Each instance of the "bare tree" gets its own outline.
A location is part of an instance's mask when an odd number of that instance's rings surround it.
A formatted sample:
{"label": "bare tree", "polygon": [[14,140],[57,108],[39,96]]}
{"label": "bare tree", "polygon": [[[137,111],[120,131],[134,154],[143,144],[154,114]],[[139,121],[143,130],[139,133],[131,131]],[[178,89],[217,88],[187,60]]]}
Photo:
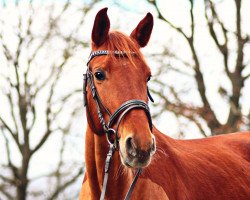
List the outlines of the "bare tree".
{"label": "bare tree", "polygon": [[[162,63],[154,81],[158,88],[151,91],[160,98],[158,106],[163,106],[166,110],[175,114],[177,118],[184,118],[190,123],[194,123],[203,136],[222,134],[242,130],[250,129],[250,115],[249,104],[242,100],[248,95],[250,90],[249,85],[246,84],[250,77],[249,68],[249,57],[245,52],[249,51],[250,34],[242,30],[243,21],[248,19],[242,19],[242,0],[233,0],[235,13],[232,13],[232,18],[223,20],[217,8],[217,3],[223,5],[223,1],[215,3],[210,0],[204,0],[204,16],[211,41],[214,45],[214,49],[210,51],[216,51],[219,59],[223,59],[222,63],[218,64],[218,69],[223,66],[225,78],[229,87],[222,85],[218,86],[218,93],[229,111],[225,121],[223,122],[218,118],[219,108],[211,105],[216,101],[208,92],[209,80],[203,69],[208,66],[203,62],[199,50],[201,51],[205,49],[198,49],[197,44],[204,42],[198,40],[196,36],[199,28],[196,25],[195,12],[194,8],[195,4],[193,0],[189,0],[190,8],[189,8],[190,26],[189,31],[177,26],[164,16],[165,14],[157,0],[148,0],[153,6],[158,14],[158,18],[166,23],[166,25],[176,31],[184,40],[185,44],[188,48],[192,58],[188,61],[178,56],[176,52],[171,52],[165,44],[165,51],[160,55],[153,55],[154,59],[160,58]],[[200,98],[201,104],[187,102],[183,99],[183,95],[188,95],[176,90],[174,86],[167,86],[161,77],[173,69],[178,74],[187,75],[196,85],[194,89]],[[235,21],[235,28],[229,27],[227,20]],[[164,94],[163,87],[168,88],[168,95]],[[160,116],[164,110],[164,108],[155,115]],[[164,57],[168,59],[168,63],[162,61]],[[169,61],[174,59],[174,63]],[[176,67],[177,65],[182,67]]]}
{"label": "bare tree", "polygon": [[[80,68],[84,64],[80,61],[78,52],[83,53],[88,44],[84,43],[83,30],[86,15],[97,1],[92,0],[85,3],[55,2],[51,3],[18,1],[13,5],[4,1],[1,7],[0,36],[0,115],[0,141],[2,145],[0,149],[1,153],[0,172],[0,199],[14,199],[23,200],[29,198],[39,197],[45,199],[55,199],[78,179],[84,170],[82,162],[72,160],[65,162],[65,148],[69,145],[70,136],[77,137],[74,133],[74,122],[81,109],[81,88],[73,84],[74,80],[70,79],[68,74],[76,68],[76,61]],[[47,152],[48,157],[52,154],[59,154],[59,159],[55,160],[56,166],[47,173],[36,177],[29,176],[32,166],[32,160],[39,159],[39,154],[54,136],[54,152]],[[47,178],[42,181],[43,184],[30,189],[30,185],[42,178]],[[74,196],[71,191],[70,198]]]}

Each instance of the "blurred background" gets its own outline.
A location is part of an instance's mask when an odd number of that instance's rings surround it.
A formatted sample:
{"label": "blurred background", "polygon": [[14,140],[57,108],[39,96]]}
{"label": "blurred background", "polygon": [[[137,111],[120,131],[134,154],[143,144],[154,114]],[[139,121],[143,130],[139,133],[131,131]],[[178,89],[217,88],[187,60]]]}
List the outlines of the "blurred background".
{"label": "blurred background", "polygon": [[8,200],[43,199],[47,200],[58,199],[77,199],[84,173],[84,137],[86,125],[85,109],[82,104],[82,75],[86,69],[86,63],[90,50],[90,37],[95,15],[102,7],[109,7],[108,13],[111,21],[111,28],[120,30],[129,35],[146,13],[150,12],[154,15],[155,24],[150,42],[142,51],[152,71],[153,77],[149,85],[152,94],[155,100],[154,104],[150,104],[154,124],[163,132],[171,137],[183,139],[198,138],[250,129],[250,1],[246,0],[103,0],[74,0],[70,1],[62,0],[0,0],[0,200]]}

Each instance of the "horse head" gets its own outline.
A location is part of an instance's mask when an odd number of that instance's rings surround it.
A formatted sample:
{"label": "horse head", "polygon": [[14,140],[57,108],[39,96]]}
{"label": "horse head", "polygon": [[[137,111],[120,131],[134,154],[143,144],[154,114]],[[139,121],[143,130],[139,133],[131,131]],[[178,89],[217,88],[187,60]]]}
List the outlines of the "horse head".
{"label": "horse head", "polygon": [[[87,85],[87,91],[93,90],[93,86],[97,92],[96,103],[93,98],[95,94],[87,92],[87,100],[89,109],[88,122],[95,133],[99,133],[104,132],[105,124],[100,122],[100,115],[95,107],[98,106],[103,116],[103,121],[110,122],[108,131],[116,129],[117,133],[116,138],[119,143],[119,150],[121,161],[125,166],[133,168],[142,168],[148,166],[152,156],[155,152],[156,146],[154,136],[152,133],[152,124],[147,105],[148,99],[148,94],[147,83],[151,76],[151,72],[142,55],[140,48],[146,46],[150,38],[153,26],[153,16],[149,13],[145,16],[129,36],[117,31],[110,31],[110,21],[107,12],[107,7],[97,13],[94,23],[92,33],[92,55],[88,65],[89,72],[92,77],[92,83]],[[121,112],[116,112],[121,108],[124,103],[126,108]],[[118,114],[110,121],[114,113]],[[132,105],[126,107],[131,101]],[[99,100],[101,105],[97,105]]]}

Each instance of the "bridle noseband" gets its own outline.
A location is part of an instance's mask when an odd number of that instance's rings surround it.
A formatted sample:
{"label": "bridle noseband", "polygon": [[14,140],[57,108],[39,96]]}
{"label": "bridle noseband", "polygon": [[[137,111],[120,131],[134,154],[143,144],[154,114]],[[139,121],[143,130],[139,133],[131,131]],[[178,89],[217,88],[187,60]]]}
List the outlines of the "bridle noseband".
{"label": "bridle noseband", "polygon": [[[140,109],[144,110],[148,119],[149,127],[152,132],[152,121],[149,108],[147,104],[144,101],[136,99],[129,100],[125,102],[112,114],[104,104],[101,99],[98,93],[94,83],[94,78],[89,66],[90,61],[94,58],[98,56],[108,55],[112,53],[117,56],[126,56],[128,52],[119,51],[115,51],[111,52],[106,50],[98,50],[100,51],[95,51],[90,54],[87,64],[86,74],[83,74],[83,103],[86,108],[89,119],[92,126],[96,134],[100,134],[97,129],[94,122],[89,109],[87,98],[87,92],[86,88],[88,83],[94,101],[96,106],[97,114],[104,133],[106,133],[107,139],[110,145],[109,151],[107,155],[105,166],[105,174],[104,178],[102,191],[101,195],[100,200],[104,199],[107,184],[109,167],[113,153],[118,147],[119,138],[118,133],[119,126],[122,120],[128,112],[134,109]],[[125,200],[129,199],[131,195],[136,182],[141,172],[141,169],[138,169],[135,177],[133,181],[125,198]],[[109,116],[108,122],[105,122],[104,116],[102,111],[105,111]],[[149,92],[148,88],[147,91],[150,100],[153,101],[153,99]],[[134,54],[133,52],[130,54]],[[111,127],[115,126],[115,128]]]}

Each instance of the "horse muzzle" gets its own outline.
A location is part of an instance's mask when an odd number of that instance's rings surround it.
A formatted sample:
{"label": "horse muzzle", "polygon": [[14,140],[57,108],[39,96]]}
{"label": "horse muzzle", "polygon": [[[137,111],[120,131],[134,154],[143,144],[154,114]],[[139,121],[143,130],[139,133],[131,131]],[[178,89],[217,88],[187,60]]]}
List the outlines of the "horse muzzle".
{"label": "horse muzzle", "polygon": [[148,142],[147,143],[143,148],[139,145],[137,145],[133,137],[127,137],[123,146],[124,147],[120,146],[120,152],[122,163],[126,166],[132,168],[142,168],[146,167],[150,164],[151,158],[154,154],[156,150],[155,138],[152,134],[152,140]]}

